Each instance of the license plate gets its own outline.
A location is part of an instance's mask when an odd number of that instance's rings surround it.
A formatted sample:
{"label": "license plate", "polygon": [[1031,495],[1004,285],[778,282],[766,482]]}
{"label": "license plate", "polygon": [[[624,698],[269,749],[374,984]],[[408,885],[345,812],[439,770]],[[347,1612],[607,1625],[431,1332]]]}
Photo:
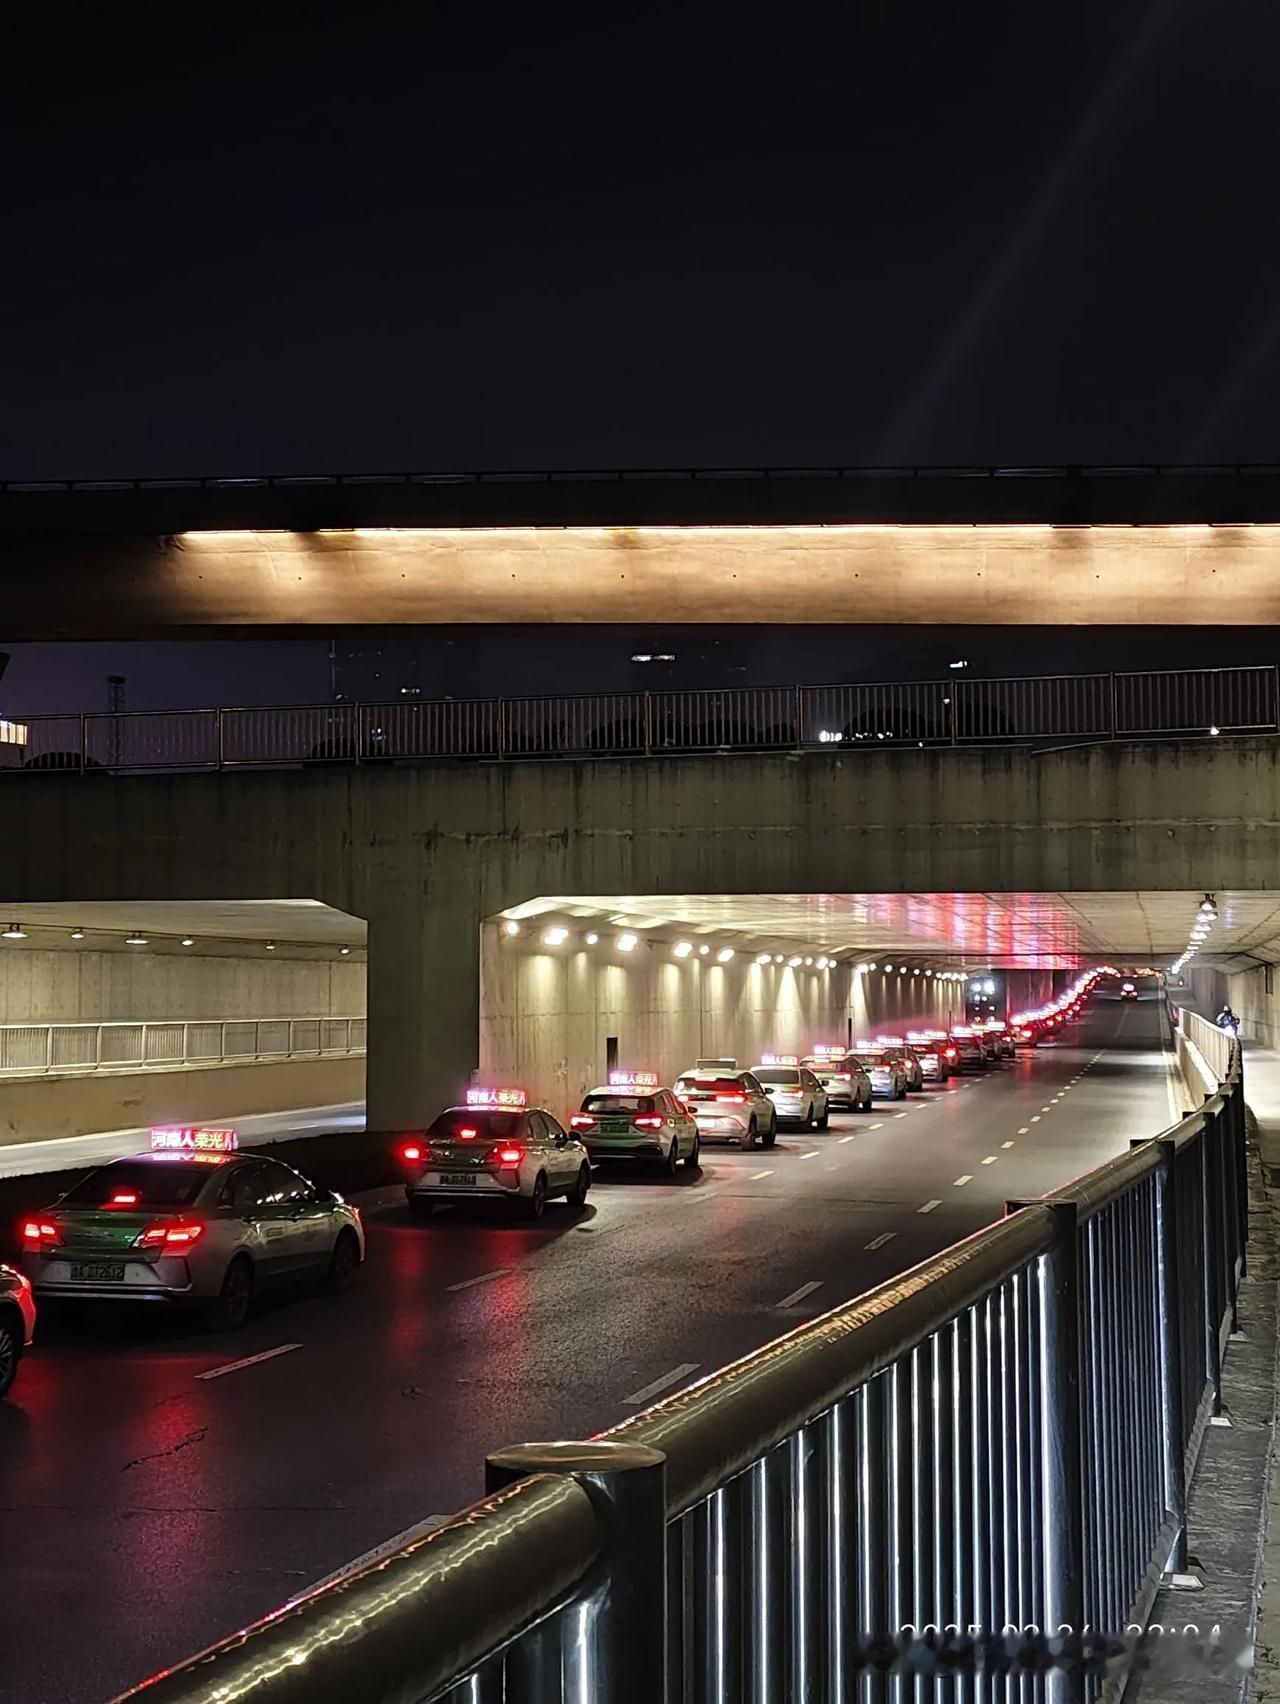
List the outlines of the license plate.
{"label": "license plate", "polygon": [[631,1126],[629,1121],[606,1121],[601,1124],[601,1134],[615,1136],[631,1134]]}
{"label": "license plate", "polygon": [[468,1173],[466,1174],[443,1174],[442,1181],[444,1185],[450,1187],[464,1186],[473,1187],[477,1180],[475,1174]]}
{"label": "license plate", "polygon": [[79,1263],[72,1263],[70,1270],[70,1277],[73,1282],[106,1283],[122,1283],[125,1276],[125,1264]]}

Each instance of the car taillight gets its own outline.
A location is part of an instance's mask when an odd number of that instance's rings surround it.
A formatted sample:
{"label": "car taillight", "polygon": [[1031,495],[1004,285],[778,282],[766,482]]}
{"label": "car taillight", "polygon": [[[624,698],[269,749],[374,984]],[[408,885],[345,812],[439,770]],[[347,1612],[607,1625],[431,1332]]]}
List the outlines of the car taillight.
{"label": "car taillight", "polygon": [[596,1126],[597,1120],[595,1116],[586,1113],[577,1113],[570,1116],[570,1126],[575,1129],[588,1129]]}
{"label": "car taillight", "polygon": [[24,1222],[21,1228],[21,1239],[23,1252],[39,1252],[45,1249],[58,1246],[62,1240],[58,1226],[45,1220],[30,1220]]}
{"label": "car taillight", "polygon": [[731,1094],[729,1095],[718,1095],[715,1097],[718,1102],[726,1104],[742,1105],[746,1103],[746,1096],[739,1094]]}
{"label": "car taillight", "polygon": [[112,1193],[107,1205],[111,1207],[129,1207],[137,1205],[140,1198],[138,1192],[134,1190],[121,1190]]}
{"label": "car taillight", "polygon": [[164,1252],[185,1253],[204,1233],[205,1227],[203,1223],[195,1222],[168,1223],[161,1221],[148,1226],[137,1239],[137,1246],[144,1248],[161,1248]]}
{"label": "car taillight", "polygon": [[518,1166],[524,1160],[525,1150],[520,1145],[507,1145],[497,1148],[491,1157],[501,1166]]}
{"label": "car taillight", "polygon": [[945,1057],[949,1059],[953,1059],[957,1057],[958,1053],[958,1049],[953,1046],[949,1046],[944,1051]]}
{"label": "car taillight", "polygon": [[652,1130],[658,1130],[664,1127],[665,1117],[658,1115],[640,1115],[634,1117],[633,1124],[638,1128]]}
{"label": "car taillight", "polygon": [[457,1128],[455,1135],[455,1139],[464,1141],[475,1139],[479,1133],[477,1127],[464,1127]]}
{"label": "car taillight", "polygon": [[399,1150],[399,1156],[405,1162],[411,1164],[423,1164],[429,1162],[431,1158],[431,1149],[429,1144],[422,1142],[411,1142],[403,1143]]}

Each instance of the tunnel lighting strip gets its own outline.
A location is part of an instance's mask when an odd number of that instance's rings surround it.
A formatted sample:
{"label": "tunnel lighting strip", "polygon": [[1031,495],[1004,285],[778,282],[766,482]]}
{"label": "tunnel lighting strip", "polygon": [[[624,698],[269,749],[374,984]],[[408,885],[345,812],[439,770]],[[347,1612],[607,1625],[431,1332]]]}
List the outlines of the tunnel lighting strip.
{"label": "tunnel lighting strip", "polygon": [[1168,968],[1169,974],[1179,975],[1187,964],[1209,940],[1212,929],[1217,921],[1217,903],[1214,894],[1206,893],[1201,900],[1190,928],[1187,946],[1182,953]]}

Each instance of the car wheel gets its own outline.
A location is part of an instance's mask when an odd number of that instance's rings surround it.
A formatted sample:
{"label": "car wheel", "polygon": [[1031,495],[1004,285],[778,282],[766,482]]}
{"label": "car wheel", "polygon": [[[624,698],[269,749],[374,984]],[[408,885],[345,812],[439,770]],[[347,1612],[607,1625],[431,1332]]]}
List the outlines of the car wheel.
{"label": "car wheel", "polygon": [[830,1115],[829,1106],[817,1122],[817,1129],[820,1131],[825,1131],[829,1129]]}
{"label": "car wheel", "polygon": [[354,1281],[360,1262],[360,1252],[356,1235],[349,1229],[345,1229],[339,1233],[333,1248],[326,1277],[325,1288],[330,1294],[341,1294],[348,1290]]}
{"label": "car wheel", "polygon": [[814,1105],[811,1101],[808,1105],[802,1127],[806,1130],[813,1130],[816,1121]]}
{"label": "car wheel", "polygon": [[590,1183],[590,1166],[584,1163],[580,1168],[576,1181],[568,1193],[566,1198],[569,1206],[575,1211],[581,1211],[585,1206]]}
{"label": "car wheel", "polygon": [[753,1116],[750,1122],[745,1140],[745,1147],[748,1149],[755,1149],[757,1138],[757,1126],[756,1121]]}
{"label": "car wheel", "polygon": [[22,1350],[21,1330],[15,1319],[7,1314],[0,1318],[0,1399],[4,1398],[13,1384]]}
{"label": "car wheel", "polygon": [[410,1217],[416,1221],[424,1221],[431,1217],[435,1204],[431,1200],[418,1197],[411,1197],[408,1202]]}
{"label": "car wheel", "polygon": [[873,1106],[873,1097],[869,1092],[864,1100],[855,1102],[854,1108],[855,1112],[866,1113],[871,1113]]}
{"label": "car wheel", "polygon": [[684,1162],[686,1169],[690,1171],[698,1171],[700,1167],[700,1135],[695,1131],[692,1147]]}
{"label": "car wheel", "polygon": [[895,1099],[902,1100],[906,1100],[908,1091],[905,1081],[895,1091]]}
{"label": "car wheel", "polygon": [[547,1181],[544,1173],[540,1172],[536,1177],[531,1196],[523,1204],[526,1216],[533,1220],[539,1220],[544,1216],[547,1196]]}
{"label": "car wheel", "polygon": [[673,1135],[669,1151],[664,1162],[663,1168],[666,1176],[673,1179],[677,1176],[679,1162],[678,1145],[678,1138]]}
{"label": "car wheel", "polygon": [[763,1138],[763,1146],[767,1149],[773,1149],[776,1143],[778,1131],[778,1124],[776,1116],[775,1116]]}
{"label": "car wheel", "polygon": [[239,1255],[232,1260],[225,1273],[219,1297],[206,1305],[204,1312],[205,1322],[210,1331],[223,1332],[239,1329],[247,1319],[252,1299],[254,1274],[251,1262],[245,1255]]}

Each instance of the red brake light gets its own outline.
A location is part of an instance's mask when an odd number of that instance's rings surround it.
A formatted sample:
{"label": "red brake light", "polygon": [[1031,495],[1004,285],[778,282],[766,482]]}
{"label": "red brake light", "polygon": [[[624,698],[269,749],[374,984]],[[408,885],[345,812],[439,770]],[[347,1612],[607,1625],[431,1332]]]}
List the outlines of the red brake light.
{"label": "red brake light", "polygon": [[475,1139],[478,1134],[478,1130],[474,1127],[464,1126],[458,1128],[455,1134],[458,1140],[468,1140]]}
{"label": "red brake light", "polygon": [[38,1252],[45,1248],[58,1246],[61,1242],[61,1236],[58,1227],[49,1221],[39,1220],[24,1221],[21,1230],[21,1236],[24,1252]]}
{"label": "red brake light", "polygon": [[399,1149],[400,1159],[410,1163],[417,1163],[424,1160],[427,1151],[423,1143],[405,1142]]}
{"label": "red brake light", "polygon": [[633,1118],[633,1124],[638,1128],[652,1130],[658,1130],[664,1127],[665,1119],[662,1115],[640,1115]]}
{"label": "red brake light", "polygon": [[584,1113],[572,1114],[569,1122],[573,1129],[587,1129],[593,1127],[597,1122],[595,1115]]}
{"label": "red brake light", "polygon": [[520,1145],[506,1145],[498,1148],[495,1152],[498,1163],[503,1166],[517,1166],[523,1161],[525,1150]]}
{"label": "red brake light", "polygon": [[119,1190],[112,1193],[108,1205],[114,1207],[136,1206],[140,1198],[137,1190]]}
{"label": "red brake light", "polygon": [[172,1222],[158,1221],[147,1227],[137,1239],[139,1248],[160,1248],[163,1252],[185,1253],[204,1233],[205,1225],[198,1222]]}
{"label": "red brake light", "polygon": [[946,1058],[951,1059],[957,1057],[958,1049],[953,1046],[948,1046],[944,1051]]}

